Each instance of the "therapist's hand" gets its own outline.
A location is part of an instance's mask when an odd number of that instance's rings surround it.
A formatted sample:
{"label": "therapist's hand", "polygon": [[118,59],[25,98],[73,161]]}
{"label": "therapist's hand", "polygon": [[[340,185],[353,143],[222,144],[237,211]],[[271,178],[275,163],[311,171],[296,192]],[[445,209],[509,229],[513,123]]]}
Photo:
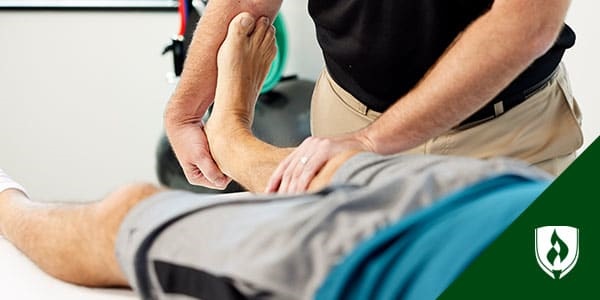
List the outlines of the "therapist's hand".
{"label": "therapist's hand", "polygon": [[166,124],[166,129],[169,140],[179,162],[189,183],[215,189],[225,189],[232,179],[223,174],[213,159],[209,149],[208,141],[204,129],[204,125],[201,120],[197,120],[181,124]]}
{"label": "therapist's hand", "polygon": [[311,182],[328,161],[338,154],[352,150],[357,151],[373,151],[368,140],[356,134],[352,134],[341,137],[327,138],[309,137],[286,158],[282,161],[271,176],[267,185],[266,192],[271,193],[276,192],[290,194],[301,193],[307,190]]}

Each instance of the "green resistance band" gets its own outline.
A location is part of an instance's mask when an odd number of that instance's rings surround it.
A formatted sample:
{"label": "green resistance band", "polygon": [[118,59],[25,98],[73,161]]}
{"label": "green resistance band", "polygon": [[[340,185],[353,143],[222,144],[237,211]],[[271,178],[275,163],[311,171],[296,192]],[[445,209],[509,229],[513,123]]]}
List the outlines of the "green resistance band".
{"label": "green resistance band", "polygon": [[274,26],[276,30],[276,38],[277,52],[266,78],[262,88],[261,93],[266,93],[273,89],[279,82],[283,74],[284,69],[288,54],[288,45],[287,32],[285,24],[282,15],[278,14],[274,22]]}

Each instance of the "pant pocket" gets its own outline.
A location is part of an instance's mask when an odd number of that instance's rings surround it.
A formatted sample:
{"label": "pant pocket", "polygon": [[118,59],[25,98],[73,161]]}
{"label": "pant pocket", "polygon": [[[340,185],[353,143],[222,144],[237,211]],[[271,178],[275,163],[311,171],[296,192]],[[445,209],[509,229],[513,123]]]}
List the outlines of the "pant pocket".
{"label": "pant pocket", "polygon": [[571,86],[569,80],[568,75],[564,69],[564,65],[560,67],[563,68],[561,76],[558,79],[558,84],[563,95],[562,103],[565,107],[567,120],[573,128],[571,132],[574,136],[575,140],[574,145],[574,151],[580,148],[583,144],[583,134],[581,126],[583,117],[582,118],[582,113],[576,100],[573,94]]}

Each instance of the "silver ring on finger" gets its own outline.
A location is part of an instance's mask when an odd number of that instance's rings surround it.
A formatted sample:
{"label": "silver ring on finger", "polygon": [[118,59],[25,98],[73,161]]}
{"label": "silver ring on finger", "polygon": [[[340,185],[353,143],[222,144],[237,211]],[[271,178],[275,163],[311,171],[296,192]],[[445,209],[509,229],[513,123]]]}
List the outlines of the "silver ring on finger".
{"label": "silver ring on finger", "polygon": [[300,162],[302,165],[306,165],[307,161],[308,163],[309,158],[306,156],[304,156],[300,158]]}

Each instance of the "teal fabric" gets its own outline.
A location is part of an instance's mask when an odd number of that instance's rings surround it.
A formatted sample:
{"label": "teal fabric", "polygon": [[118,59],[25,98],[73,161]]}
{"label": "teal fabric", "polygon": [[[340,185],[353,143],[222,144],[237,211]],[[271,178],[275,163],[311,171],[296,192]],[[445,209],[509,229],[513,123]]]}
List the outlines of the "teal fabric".
{"label": "teal fabric", "polygon": [[432,206],[415,213],[388,227],[381,230],[369,239],[363,242],[338,265],[334,267],[315,295],[316,299],[330,300],[335,299],[434,299],[440,295],[484,249],[496,239],[548,186],[550,182],[533,180],[512,175],[505,175],[489,179],[449,195]]}

